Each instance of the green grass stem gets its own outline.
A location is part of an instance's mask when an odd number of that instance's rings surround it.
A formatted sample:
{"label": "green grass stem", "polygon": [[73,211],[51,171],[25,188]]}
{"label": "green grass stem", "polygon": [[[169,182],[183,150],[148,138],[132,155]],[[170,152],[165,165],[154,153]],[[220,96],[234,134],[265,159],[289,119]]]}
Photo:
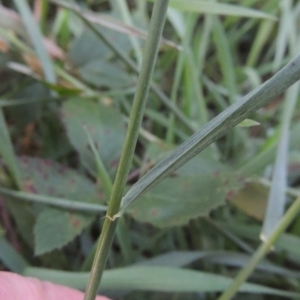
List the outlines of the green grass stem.
{"label": "green grass stem", "polygon": [[9,196],[18,200],[22,201],[33,202],[37,203],[44,204],[60,208],[64,208],[69,210],[73,210],[90,213],[95,214],[106,211],[108,206],[92,203],[75,201],[75,200],[54,197],[38,194],[29,193],[20,191],[11,190],[6,188],[0,187],[0,194],[3,195]]}
{"label": "green grass stem", "polygon": [[291,206],[283,217],[278,225],[272,234],[266,240],[256,251],[249,262],[239,273],[235,278],[233,282],[230,286],[217,300],[228,300],[233,298],[233,297],[244,283],[267,253],[271,250],[275,243],[282,234],[287,228],[300,211],[300,197],[295,200],[295,201]]}
{"label": "green grass stem", "polygon": [[110,200],[106,218],[102,230],[96,253],[84,299],[87,300],[94,300],[96,296],[101,278],[104,270],[109,252],[117,226],[118,222],[111,219],[119,211],[120,205],[135,149],[140,127],[142,120],[150,85],[158,50],[160,40],[165,21],[168,4],[168,0],[155,1],[151,20],[149,34],[146,43],[144,55],[136,92],[134,99],[126,136],[125,141]]}

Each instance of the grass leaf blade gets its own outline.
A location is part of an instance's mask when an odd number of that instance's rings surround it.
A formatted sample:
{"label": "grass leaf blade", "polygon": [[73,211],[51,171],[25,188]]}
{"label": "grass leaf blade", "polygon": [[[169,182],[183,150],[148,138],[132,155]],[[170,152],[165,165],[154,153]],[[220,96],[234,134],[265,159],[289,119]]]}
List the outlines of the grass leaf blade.
{"label": "grass leaf blade", "polygon": [[117,218],[123,213],[127,206],[144,193],[156,185],[172,172],[180,167],[193,157],[230,130],[253,113],[268,103],[279,95],[295,82],[300,79],[300,56],[299,55],[269,80],[260,87],[256,89],[233,104],[216,117],[200,130],[193,135],[185,142],[178,147],[173,153],[158,164],[151,170],[129,190],[122,200],[121,210],[113,217]]}
{"label": "grass leaf blade", "polygon": [[[179,10],[190,12],[207,14],[222,15],[226,15],[243,17],[256,18],[261,18],[274,20],[278,19],[276,17],[268,13],[250,8],[232,4],[214,2],[193,0],[170,0],[170,6]],[[152,3],[155,0],[151,0]]]}
{"label": "grass leaf blade", "polygon": [[288,153],[289,149],[290,131],[290,125],[292,118],[297,102],[300,87],[298,82],[291,88],[287,91],[285,99],[285,105],[283,113],[283,117],[281,129],[281,136],[279,142],[277,153],[276,161],[274,167],[273,178],[268,201],[268,206],[265,218],[261,235],[262,240],[264,240],[270,236],[275,228],[282,217],[284,213],[285,204],[286,200],[287,178]]}
{"label": "grass leaf blade", "polygon": [[15,5],[19,11],[23,20],[25,26],[39,58],[43,67],[45,75],[46,80],[50,83],[56,83],[56,78],[53,67],[51,59],[45,47],[41,33],[29,8],[28,4],[26,0],[14,0]]}
{"label": "grass leaf blade", "polygon": [[[173,267],[151,266],[134,266],[132,267],[111,269],[104,272],[103,281],[100,287],[104,290],[130,290],[170,292],[217,292],[226,289],[233,279],[224,276],[187,269],[182,269]],[[84,289],[87,281],[88,274],[86,273],[60,271],[56,270],[28,267],[23,272],[24,275],[58,283],[73,287],[79,289]],[[248,283],[244,283],[241,288],[241,291],[256,294],[268,294],[291,298],[300,294],[280,290],[261,285]]]}

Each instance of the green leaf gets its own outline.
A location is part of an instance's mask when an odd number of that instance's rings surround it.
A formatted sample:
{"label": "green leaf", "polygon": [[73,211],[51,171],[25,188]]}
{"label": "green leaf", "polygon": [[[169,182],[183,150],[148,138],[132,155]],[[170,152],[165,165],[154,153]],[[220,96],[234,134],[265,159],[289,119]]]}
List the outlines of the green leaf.
{"label": "green leaf", "polygon": [[239,127],[251,127],[255,126],[260,125],[260,123],[254,120],[250,119],[246,119],[244,120],[236,126]]}
{"label": "green leaf", "polygon": [[17,201],[10,197],[5,197],[6,201],[6,205],[11,214],[12,215],[17,227],[18,231],[18,232],[26,243],[28,245],[33,248],[34,243],[34,239],[33,232],[36,219],[34,212],[31,206],[30,206],[26,203],[21,203]]}
{"label": "green leaf", "polygon": [[[112,53],[110,49],[88,28],[84,28],[81,35],[75,38],[70,50],[70,58],[75,65],[80,68],[93,61],[94,62],[101,60],[110,58]],[[126,35],[118,33],[113,30],[109,30],[108,36],[113,40],[115,45],[120,49],[125,52],[130,52],[131,46]],[[72,8],[72,4],[71,6],[70,3],[62,3],[68,8]],[[96,25],[95,24],[95,28],[101,30],[102,26]],[[97,49],[97,51],[91,51],[91,49]],[[79,11],[82,13],[82,10]]]}
{"label": "green leaf", "polygon": [[231,4],[212,2],[207,1],[189,0],[170,0],[170,6],[183,11],[199,13],[207,14],[211,14],[226,15],[243,17],[258,18],[265,18],[274,20],[278,19],[276,17],[270,14],[257,10],[249,8]]}
{"label": "green leaf", "polygon": [[64,123],[71,143],[80,155],[81,161],[86,168],[94,174],[97,172],[95,157],[89,145],[89,140],[85,130],[88,130],[93,141],[107,170],[110,174],[114,173],[120,156],[125,134],[125,128],[120,113],[110,105],[105,105],[100,102],[98,104],[85,99],[76,98],[66,101],[62,108],[62,118]]}
{"label": "green leaf", "polygon": [[[213,251],[210,250],[206,251],[171,251],[142,261],[137,264],[140,266],[146,266],[144,265],[151,266],[161,266],[176,267],[178,268],[183,267],[189,265],[195,261],[205,259],[212,255],[216,253],[216,252]],[[225,253],[225,251],[220,251],[219,253]]]}
{"label": "green leaf", "polygon": [[74,213],[71,213],[56,209],[47,208],[38,216],[34,231],[35,241],[35,255],[40,255],[53,250],[58,249],[64,246],[71,241],[85,228],[89,225],[91,221],[90,217]]}
{"label": "green leaf", "polygon": [[201,155],[193,159],[181,168],[178,173],[174,173],[172,177],[166,179],[156,187],[131,206],[127,212],[134,218],[140,221],[149,223],[156,226],[163,227],[176,226],[185,224],[194,218],[207,215],[213,209],[225,203],[226,196],[232,196],[235,192],[241,188],[243,184],[240,177],[232,172],[228,171],[226,167],[220,163],[216,162],[205,155]]}
{"label": "green leaf", "polygon": [[[71,199],[79,201],[84,201],[93,203],[97,203],[101,197],[97,192],[96,186],[91,181],[81,174],[65,166],[47,159],[43,159],[27,157],[21,157],[20,162],[20,168],[22,172],[22,178],[23,190],[29,193],[47,195],[55,197]],[[43,211],[38,216],[34,231],[35,231],[35,254],[41,254],[63,246],[71,240],[93,221],[94,217],[71,212],[47,208],[43,206],[35,204],[35,211]],[[50,228],[57,228],[54,235]],[[18,203],[19,207],[23,207],[22,203]],[[54,217],[54,212],[56,212],[56,217]],[[49,216],[53,216],[52,220]],[[28,205],[23,206],[28,208]]]}
{"label": "green leaf", "polygon": [[[247,264],[250,258],[250,255],[240,253],[231,251],[219,251],[207,250],[205,251],[173,251],[165,253],[143,261],[139,262],[138,265],[158,266],[179,267],[187,266],[196,261],[202,260],[203,261],[213,263],[219,265],[223,265],[233,267],[242,267]],[[300,274],[296,271],[292,271],[286,268],[279,266],[267,261],[262,261],[257,267],[257,272],[263,272],[272,274],[276,274],[287,277],[294,278],[300,278]]]}
{"label": "green leaf", "polygon": [[[117,289],[142,290],[168,292],[217,292],[227,288],[232,279],[210,273],[206,273],[192,270],[188,270],[168,267],[141,267],[124,268],[123,270],[113,270],[110,272],[105,272],[101,285],[103,289],[113,289],[113,285]],[[247,283],[240,290],[244,292],[259,293],[266,293],[289,296],[297,294],[277,290],[259,285]],[[112,280],[114,277],[114,285]]]}
{"label": "green leaf", "polygon": [[42,194],[62,198],[71,199],[79,201],[84,201],[92,203],[99,203],[99,199],[102,196],[97,194],[96,185],[83,175],[72,169],[64,165],[60,164],[48,159],[32,158],[33,157],[22,156],[20,159],[20,166],[22,174],[22,184],[24,192]]}
{"label": "green leaf", "polygon": [[[169,267],[149,266],[139,266],[133,267],[114,269],[105,271],[101,283],[101,289],[114,291],[119,290],[135,290],[148,291],[171,292],[217,292],[225,290],[233,280],[227,277],[213,274],[186,269],[182,269]],[[85,290],[87,282],[90,273],[82,273],[68,272],[29,267],[24,270],[23,275],[32,277],[36,277],[42,280],[47,280],[52,282],[69,286],[75,288]],[[280,290],[263,286],[258,284],[244,283],[239,291],[257,294],[265,294],[276,295],[290,298],[293,297],[299,297],[299,294]]]}
{"label": "green leaf", "polygon": [[98,59],[99,60],[91,61],[82,68],[80,70],[80,74],[83,80],[97,87],[104,87],[113,89],[114,88],[119,88],[126,87],[130,85],[133,85],[134,81],[132,76],[115,65]]}
{"label": "green leaf", "polygon": [[82,92],[80,89],[76,88],[70,88],[62,85],[52,84],[42,79],[41,82],[51,89],[52,90],[58,93],[58,95],[67,97],[68,96],[77,96]]}
{"label": "green leaf", "polygon": [[11,141],[6,123],[2,109],[0,109],[0,141],[1,139],[0,146],[0,154],[7,165],[10,172],[14,179],[16,184],[19,186],[21,185],[21,177],[20,172],[16,158],[14,153],[14,149],[12,144]]}
{"label": "green leaf", "polygon": [[29,265],[26,261],[16,250],[10,243],[6,241],[4,237],[0,236],[0,259],[2,263],[12,271],[15,272],[20,273],[24,271],[24,269]]}
{"label": "green leaf", "polygon": [[[137,27],[137,26],[130,25],[116,18],[112,15],[104,14],[106,13],[101,14],[86,10],[79,6],[75,5],[69,1],[55,0],[50,0],[52,3],[68,9],[72,11],[82,18],[86,20],[92,24],[98,29],[104,28],[108,36],[113,40],[115,45],[124,52],[128,52],[132,49],[132,45],[129,42],[128,36],[131,37],[135,37],[146,41],[147,35],[147,31],[141,29],[141,26]],[[86,49],[84,53],[92,56],[97,55],[105,56],[102,51],[103,49],[99,51],[95,51],[95,53],[91,53],[90,49],[94,48],[88,43],[88,39],[85,39],[84,35],[87,35],[87,30],[84,30],[81,37],[77,40],[75,42],[72,48],[75,53],[77,50],[76,48]],[[163,38],[161,38],[160,42],[163,46],[167,46],[181,51],[181,46],[170,40]],[[140,16],[141,19],[139,23],[145,24],[147,21],[144,16]],[[87,57],[80,59],[80,51],[76,56],[80,60],[89,59]],[[1,25],[1,19],[0,22]]]}
{"label": "green leaf", "polygon": [[258,182],[247,182],[246,186],[240,190],[230,199],[230,203],[237,207],[239,209],[244,212],[248,215],[260,221],[264,219],[265,214],[269,190],[269,188]]}

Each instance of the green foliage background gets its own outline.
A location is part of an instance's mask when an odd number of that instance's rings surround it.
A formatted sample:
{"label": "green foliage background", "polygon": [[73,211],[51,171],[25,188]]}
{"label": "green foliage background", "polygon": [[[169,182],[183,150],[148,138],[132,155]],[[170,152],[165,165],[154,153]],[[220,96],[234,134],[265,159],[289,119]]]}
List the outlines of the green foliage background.
{"label": "green foliage background", "polygon": [[[110,185],[114,178],[121,153],[147,32],[152,4],[144,0],[77,1],[63,1],[4,1],[0,7],[0,70],[2,80],[0,86],[0,198],[1,220],[0,252],[1,268],[84,289],[108,202]],[[284,94],[251,116],[259,125],[249,122],[247,127],[237,127],[202,152],[130,206],[121,217],[100,290],[114,299],[215,299],[228,285],[239,269],[245,265],[259,243],[261,230],[266,234],[277,224],[284,207],[299,197],[300,168],[299,87],[298,82]],[[299,53],[299,25],[300,4],[296,1],[267,0],[220,1],[172,0],[170,6],[144,119],[126,189],[130,187],[192,134],[244,95],[257,88]],[[297,216],[286,233],[282,234],[272,252],[258,267],[242,290],[235,299],[278,299],[299,296],[300,221]],[[114,52],[101,37],[102,34],[113,44]],[[268,198],[274,210],[266,214]]]}

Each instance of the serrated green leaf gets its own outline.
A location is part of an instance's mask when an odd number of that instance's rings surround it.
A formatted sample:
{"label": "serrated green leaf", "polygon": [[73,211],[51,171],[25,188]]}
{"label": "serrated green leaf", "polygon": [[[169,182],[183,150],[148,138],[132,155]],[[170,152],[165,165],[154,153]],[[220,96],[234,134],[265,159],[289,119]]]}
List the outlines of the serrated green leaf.
{"label": "serrated green leaf", "polygon": [[[74,64],[80,68],[92,61],[96,62],[97,61],[109,58],[112,53],[110,49],[89,29],[85,28],[80,36],[75,38],[70,50],[70,58]],[[114,40],[114,44],[123,51],[126,52],[130,51],[131,46],[126,35],[115,32],[117,31],[107,29],[106,32],[108,31],[111,39]],[[73,7],[69,3],[60,3],[69,8]],[[103,26],[95,25],[95,28],[99,28],[100,31]],[[97,51],[91,51],[91,49],[97,49]],[[79,12],[82,13],[82,11]]]}
{"label": "serrated green leaf", "polygon": [[79,153],[82,164],[93,173],[96,174],[97,169],[94,155],[89,145],[89,140],[85,130],[88,130],[93,141],[107,170],[111,175],[115,171],[121,152],[125,135],[125,127],[120,114],[114,107],[100,103],[96,103],[80,98],[76,98],[66,101],[62,108],[62,118],[65,125],[70,142]]}
{"label": "serrated green leaf", "polygon": [[49,159],[44,159],[22,156],[20,159],[20,167],[22,174],[22,184],[23,190],[29,193],[43,194],[51,196],[88,202],[93,203],[99,203],[99,199],[101,199],[101,194],[97,194],[97,190],[95,184],[82,174],[66,166],[53,161]]}
{"label": "serrated green leaf", "polygon": [[56,209],[47,208],[38,216],[34,231],[35,241],[35,255],[40,255],[53,250],[61,248],[74,239],[84,228],[90,224],[91,218],[87,216],[81,215],[60,210]]}
{"label": "serrated green leaf", "polygon": [[[87,178],[81,174],[73,170],[68,167],[47,159],[33,158],[24,156],[20,158],[20,169],[22,173],[22,182],[23,190],[29,193],[46,195],[63,198],[94,203],[97,203],[101,197],[97,192],[96,186]],[[63,246],[71,240],[93,221],[94,217],[82,215],[82,214],[48,208],[44,209],[40,216],[38,213],[44,207],[35,205],[36,210],[30,210],[38,215],[35,227],[35,254],[41,254]],[[14,202],[16,207],[30,209],[30,205]],[[19,226],[24,226],[21,222],[22,218],[19,211],[16,220]],[[58,219],[53,217],[52,221],[49,215],[54,216],[54,210]],[[49,228],[56,228],[55,235]]]}
{"label": "serrated green leaf", "polygon": [[142,200],[135,203],[128,209],[128,213],[134,218],[140,221],[149,223],[159,227],[165,227],[182,225],[188,223],[191,219],[206,215],[213,209],[224,204],[227,195],[231,196],[243,186],[241,178],[232,172],[226,171],[226,167],[220,163],[215,162],[205,156],[201,158],[198,156],[185,165],[176,173],[171,177],[166,179],[142,198]]}

